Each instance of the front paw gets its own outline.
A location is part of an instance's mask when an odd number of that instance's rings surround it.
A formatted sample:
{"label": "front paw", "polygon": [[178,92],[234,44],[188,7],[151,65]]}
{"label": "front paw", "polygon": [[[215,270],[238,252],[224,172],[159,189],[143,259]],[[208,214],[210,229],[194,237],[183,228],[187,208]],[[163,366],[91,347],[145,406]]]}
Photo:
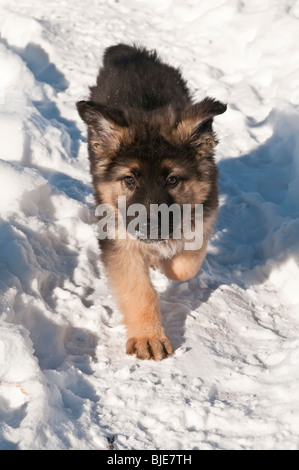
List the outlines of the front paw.
{"label": "front paw", "polygon": [[140,359],[153,359],[157,361],[161,360],[165,358],[173,353],[173,349],[171,344],[167,337],[163,335],[156,335],[151,337],[135,337],[129,338],[127,342],[126,349],[127,354],[135,354]]}

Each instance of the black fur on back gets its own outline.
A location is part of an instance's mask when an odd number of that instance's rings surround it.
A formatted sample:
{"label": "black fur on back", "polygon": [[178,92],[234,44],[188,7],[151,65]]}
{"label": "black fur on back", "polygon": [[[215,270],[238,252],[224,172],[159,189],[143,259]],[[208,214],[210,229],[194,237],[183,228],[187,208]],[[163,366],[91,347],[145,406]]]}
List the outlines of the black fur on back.
{"label": "black fur on back", "polygon": [[190,94],[185,81],[182,76],[179,70],[171,66],[161,62],[155,51],[149,51],[145,48],[121,44],[110,47],[105,51],[103,65],[98,74],[96,86],[90,88],[91,93],[90,100],[101,103],[111,107],[126,109],[131,108],[139,109],[145,111],[151,111],[168,105],[172,105],[173,109],[179,111],[191,104]]}

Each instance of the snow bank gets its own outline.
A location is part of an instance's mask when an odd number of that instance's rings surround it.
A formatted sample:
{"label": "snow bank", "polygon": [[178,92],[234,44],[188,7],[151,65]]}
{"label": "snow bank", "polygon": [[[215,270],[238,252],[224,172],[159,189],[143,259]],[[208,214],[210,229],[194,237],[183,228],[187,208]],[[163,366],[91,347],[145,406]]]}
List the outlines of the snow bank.
{"label": "snow bank", "polygon": [[[0,449],[150,449],[298,449],[298,439],[299,263],[299,127],[298,112],[299,100],[298,1],[236,2],[232,0],[205,2],[170,0],[166,2],[72,2],[71,10],[67,3],[5,0],[0,8],[0,69],[0,130]],[[76,113],[74,103],[88,95],[88,85],[93,85],[104,48],[120,41],[141,43],[158,50],[163,58],[180,67],[198,99],[210,94],[229,103],[229,111],[214,123],[221,141],[217,151],[220,174],[221,204],[218,222],[203,269],[195,279],[184,283],[170,283],[161,274],[153,273],[153,281],[160,293],[163,322],[176,350],[174,355],[161,363],[143,362],[124,354],[125,334],[120,315],[108,290],[104,273],[98,258],[98,248],[94,230],[93,203],[83,126]]]}

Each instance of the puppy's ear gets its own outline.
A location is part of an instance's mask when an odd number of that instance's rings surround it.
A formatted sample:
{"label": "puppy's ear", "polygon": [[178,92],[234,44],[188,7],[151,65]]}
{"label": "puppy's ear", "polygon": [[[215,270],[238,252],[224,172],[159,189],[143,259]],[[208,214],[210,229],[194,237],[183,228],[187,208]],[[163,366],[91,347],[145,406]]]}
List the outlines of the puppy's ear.
{"label": "puppy's ear", "polygon": [[76,103],[78,112],[83,121],[87,124],[89,133],[89,143],[94,150],[116,150],[120,143],[127,133],[128,129],[128,123],[124,114],[122,111],[116,108],[110,108],[102,104],[91,101],[80,101]]}
{"label": "puppy's ear", "polygon": [[212,128],[213,118],[217,115],[224,113],[228,106],[211,98],[205,98],[204,100],[185,109],[181,114],[180,121],[174,131],[174,137],[181,143],[188,142],[195,146],[204,153],[204,150],[208,151],[212,149],[218,144]]}

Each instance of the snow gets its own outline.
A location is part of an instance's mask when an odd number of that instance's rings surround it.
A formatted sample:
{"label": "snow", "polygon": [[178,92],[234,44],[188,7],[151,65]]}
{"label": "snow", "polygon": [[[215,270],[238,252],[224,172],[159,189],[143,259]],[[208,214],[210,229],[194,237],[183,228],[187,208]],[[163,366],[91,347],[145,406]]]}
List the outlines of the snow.
{"label": "snow", "polygon": [[[242,2],[236,0],[188,1],[173,0],[77,1],[2,0],[0,10],[0,265],[0,449],[108,449],[112,444],[115,449],[298,449],[299,419],[299,263],[299,26],[299,0],[273,0]],[[229,103],[228,111],[214,122],[221,144],[216,148],[220,174],[221,205],[218,222],[201,273],[190,282],[172,283],[154,271],[152,280],[160,293],[163,323],[176,353],[162,362],[142,361],[125,355],[125,332],[99,260],[84,128],[73,103],[88,96],[88,86],[94,84],[104,48],[119,42],[136,42],[158,50],[162,58],[181,68],[197,100],[209,95]]]}

